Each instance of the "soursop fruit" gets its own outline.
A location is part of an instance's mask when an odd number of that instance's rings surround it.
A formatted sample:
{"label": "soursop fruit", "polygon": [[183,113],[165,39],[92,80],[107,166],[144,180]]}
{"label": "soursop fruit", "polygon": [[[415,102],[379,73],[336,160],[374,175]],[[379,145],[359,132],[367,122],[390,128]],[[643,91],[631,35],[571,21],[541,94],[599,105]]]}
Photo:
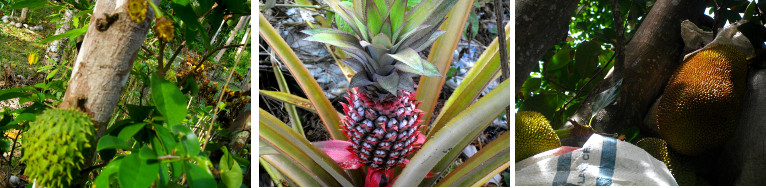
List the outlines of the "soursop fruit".
{"label": "soursop fruit", "polygon": [[30,181],[34,181],[38,187],[69,187],[72,181],[79,173],[84,161],[84,152],[90,148],[94,133],[93,123],[90,117],[86,113],[71,109],[49,109],[37,116],[35,121],[30,122],[29,130],[23,134],[25,155],[21,158],[27,165],[25,173],[30,177]]}

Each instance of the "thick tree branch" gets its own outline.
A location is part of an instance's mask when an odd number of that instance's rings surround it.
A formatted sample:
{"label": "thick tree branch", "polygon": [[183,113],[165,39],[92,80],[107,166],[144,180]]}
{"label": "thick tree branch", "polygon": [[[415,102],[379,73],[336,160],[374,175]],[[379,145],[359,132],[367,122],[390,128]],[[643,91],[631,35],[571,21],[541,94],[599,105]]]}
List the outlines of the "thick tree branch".
{"label": "thick tree branch", "polygon": [[[603,80],[597,84],[575,114],[569,118],[583,125],[590,117],[594,94],[601,92],[611,87],[617,81],[623,78],[622,88],[619,98],[612,104],[599,113],[593,120],[592,125],[598,132],[617,133],[630,127],[642,125],[643,119],[648,110],[662,91],[669,77],[680,63],[682,55],[683,45],[680,33],[680,24],[682,20],[688,19],[694,22],[698,22],[704,18],[705,1],[687,0],[658,0],[654,5],[630,41],[625,47],[625,62],[619,62],[625,69],[621,72],[613,71]],[[581,141],[565,142],[564,145],[579,145]],[[574,126],[571,122],[567,122],[562,127]]]}
{"label": "thick tree branch", "polygon": [[515,13],[516,17],[516,21],[515,26],[516,30],[515,75],[515,93],[519,90],[531,71],[537,66],[538,62],[544,53],[549,50],[556,44],[565,40],[568,32],[568,27],[573,13],[579,1],[575,0],[558,1],[550,0],[517,0]]}

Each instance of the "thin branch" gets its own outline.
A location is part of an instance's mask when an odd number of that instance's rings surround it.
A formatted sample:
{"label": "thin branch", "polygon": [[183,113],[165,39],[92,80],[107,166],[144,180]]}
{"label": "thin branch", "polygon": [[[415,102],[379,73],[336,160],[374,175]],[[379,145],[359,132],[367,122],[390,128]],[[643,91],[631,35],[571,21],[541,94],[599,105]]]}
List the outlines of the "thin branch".
{"label": "thin branch", "polygon": [[164,156],[160,156],[157,158],[158,160],[169,159],[178,159],[182,158],[179,156],[170,155],[166,155]]}
{"label": "thin branch", "polygon": [[160,41],[159,50],[157,58],[158,74],[162,78],[169,67],[165,67],[163,66],[164,64],[163,62],[165,42],[161,40]]}
{"label": "thin branch", "polygon": [[575,92],[574,96],[567,101],[561,108],[562,109],[558,111],[558,115],[554,116],[552,122],[556,122],[557,118],[563,114],[567,107],[573,100],[579,96],[583,89],[587,86],[594,80],[596,76],[600,75],[609,65],[609,64],[613,62],[616,53],[612,54],[609,60],[605,65],[595,72],[593,74],[590,78],[588,82],[587,82],[583,85]]}
{"label": "thin branch", "polygon": [[[494,0],[495,6],[496,22],[496,26],[498,29],[498,40],[500,57],[501,73],[501,80],[505,80],[509,78],[509,58],[505,42],[505,33],[503,27],[503,18],[502,14],[503,14],[502,4],[500,0]],[[510,129],[510,105],[506,109],[506,115],[507,125]]]}
{"label": "thin branch", "polygon": [[204,56],[200,62],[203,62],[209,58],[216,52],[223,49],[235,47],[245,46],[248,44],[237,44],[235,45],[231,45],[219,47],[209,52]]}
{"label": "thin branch", "polygon": [[616,57],[615,70],[616,73],[622,73],[625,55],[624,54],[624,27],[621,10],[618,0],[612,0],[614,21],[616,34],[616,43],[614,44],[615,48]]}
{"label": "thin branch", "polygon": [[218,7],[218,3],[217,2],[213,4],[212,7],[201,16],[198,21],[200,22],[204,21],[203,20],[206,16],[207,15],[213,10]]}
{"label": "thin branch", "polygon": [[217,117],[217,113],[218,113],[220,108],[217,107],[220,102],[222,101],[223,97],[226,93],[225,92],[227,88],[236,69],[236,65],[232,67],[225,84],[224,85],[221,90],[221,93],[218,100],[215,104],[216,108],[212,118],[205,137],[203,141],[203,145],[202,146],[201,151],[204,151],[208,142],[209,142],[210,137],[213,126],[214,123]]}
{"label": "thin branch", "polygon": [[231,45],[219,47],[211,51],[207,54],[199,61],[200,63],[193,67],[191,71],[192,71],[193,74],[187,74],[177,83],[180,85],[182,84],[187,80],[189,76],[194,75],[194,74],[199,66],[203,65],[206,60],[212,56],[212,54],[213,54],[219,50],[227,48],[238,47],[242,46],[246,46],[248,44],[237,44],[235,45]]}
{"label": "thin branch", "polygon": [[145,51],[145,53],[148,53],[151,57],[155,57],[155,54],[150,50],[146,47],[145,46],[141,46],[141,49]]}
{"label": "thin branch", "polygon": [[165,66],[165,67],[169,67],[174,60],[179,54],[180,52],[185,46],[186,41],[182,42],[180,46],[174,51],[174,53],[169,60]]}
{"label": "thin branch", "polygon": [[104,167],[105,166],[109,163],[108,162],[104,162],[106,163],[103,163],[93,166],[87,168],[80,171],[81,176],[82,175],[86,175],[90,173],[89,172],[98,168]]}

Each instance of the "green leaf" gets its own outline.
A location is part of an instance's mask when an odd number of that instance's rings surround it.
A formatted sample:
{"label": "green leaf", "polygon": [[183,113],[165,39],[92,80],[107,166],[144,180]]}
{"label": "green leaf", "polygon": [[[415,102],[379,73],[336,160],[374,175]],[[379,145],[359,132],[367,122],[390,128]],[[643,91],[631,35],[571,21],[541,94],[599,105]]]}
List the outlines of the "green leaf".
{"label": "green leaf", "polygon": [[25,8],[29,7],[32,8],[41,7],[47,4],[49,2],[45,0],[28,0],[26,1],[21,1],[14,4],[9,7],[6,8],[9,10],[11,10]]}
{"label": "green leaf", "polygon": [[427,61],[423,60],[413,49],[408,48],[395,54],[388,54],[393,58],[401,62],[402,64],[397,63],[395,66],[402,71],[409,72],[421,75],[433,77],[440,77],[441,75],[434,65],[433,65]]}
{"label": "green leaf", "polygon": [[150,113],[154,111],[155,107],[156,106],[141,106],[129,104],[126,104],[126,109],[127,107],[128,114],[133,121],[136,122],[140,122],[149,117]]}
{"label": "green leaf", "polygon": [[273,48],[276,53],[288,68],[308,98],[316,109],[317,113],[321,118],[322,122],[332,139],[343,140],[347,139],[344,133],[340,132],[341,126],[341,122],[340,117],[337,112],[332,106],[319,85],[302,62],[273,27],[267,21],[263,14],[259,13],[259,32],[263,39]]}
{"label": "green leaf", "polygon": [[211,174],[202,167],[193,164],[188,162],[185,162],[186,170],[186,174],[188,174],[189,187],[196,188],[201,188],[216,187],[216,183],[212,174]]}
{"label": "green leaf", "polygon": [[185,82],[183,85],[182,93],[186,94],[190,94],[192,96],[196,96],[198,93],[199,91],[199,87],[195,77],[189,77]]}
{"label": "green leaf", "polygon": [[386,35],[382,33],[375,35],[372,40],[372,44],[377,44],[382,46],[386,48],[387,49],[389,49],[393,47],[393,44],[391,43],[391,39]]}
{"label": "green leaf", "polygon": [[152,97],[160,113],[166,118],[168,125],[172,126],[176,125],[180,125],[185,118],[187,113],[186,104],[187,99],[177,87],[172,83],[160,77],[156,74],[152,74],[151,83],[151,87]]}
{"label": "green leaf", "polygon": [[562,49],[564,50],[559,50],[551,59],[550,63],[545,65],[544,69],[546,72],[560,69],[566,67],[569,62],[571,62],[572,58],[572,50],[570,49]]}
{"label": "green leaf", "polygon": [[386,76],[378,76],[378,82],[381,86],[382,88],[391,93],[397,93],[399,84],[399,74],[394,72],[392,72],[392,73]]}
{"label": "green leaf", "polygon": [[6,93],[0,93],[0,101],[4,101],[10,99],[22,97],[26,97],[30,95],[32,95],[31,94],[23,92],[8,92]]}
{"label": "green leaf", "polygon": [[465,187],[476,187],[480,186],[502,169],[507,169],[510,165],[510,132],[506,132],[482,148],[479,152],[475,154],[451,172],[443,179],[439,182],[438,186]]}
{"label": "green leaf", "polygon": [[305,38],[304,40],[324,43],[342,48],[348,48],[362,50],[362,48],[359,44],[359,40],[352,35],[344,32],[342,33],[336,33],[326,32],[324,33],[318,33]]}
{"label": "green leaf", "polygon": [[181,125],[177,125],[172,128],[172,129],[174,133],[182,135],[181,143],[189,155],[194,156],[198,155],[200,152],[200,144],[195,133],[192,130],[185,126]]}
{"label": "green leaf", "polygon": [[153,126],[157,136],[160,140],[162,144],[166,149],[167,152],[170,152],[177,144],[173,136],[167,128],[161,125],[155,124],[153,124]]}
{"label": "green leaf", "polygon": [[453,118],[439,131],[432,136],[412,158],[409,163],[398,176],[393,186],[417,186],[423,181],[428,172],[441,172],[443,169],[437,166],[442,160],[451,161],[459,155],[460,151],[467,145],[488,126],[498,116],[505,111],[506,107],[510,106],[510,79],[506,79],[494,89],[475,103],[461,112]]}
{"label": "green leaf", "polygon": [[367,0],[366,12],[367,26],[369,30],[370,34],[369,36],[374,36],[378,34],[381,30],[381,26],[383,25],[383,19],[380,15],[378,6],[372,1],[374,0]]}
{"label": "green leaf", "polygon": [[[319,183],[324,186],[353,186],[350,178],[346,172],[325,153],[320,150],[317,146],[313,145],[294,130],[289,127],[272,115],[259,108],[259,136],[262,143],[267,144],[278,151],[284,157],[308,174]],[[284,174],[289,177],[292,174]],[[281,167],[275,165],[276,169]],[[293,179],[295,181],[304,181]]]}
{"label": "green leaf", "polygon": [[48,80],[52,78],[58,73],[59,69],[55,69],[57,70],[54,70],[47,74],[49,75],[46,76],[46,80]]}
{"label": "green leaf", "polygon": [[154,181],[158,178],[159,172],[159,163],[156,161],[142,160],[138,154],[134,153],[127,156],[122,161],[118,171],[118,180],[120,187],[127,188],[145,188],[151,186]]}
{"label": "green leaf", "polygon": [[[187,0],[172,0],[171,7],[176,14],[186,25],[187,30],[187,43],[191,43],[194,41],[189,41],[188,36],[192,36],[193,39],[199,32],[205,40],[209,38],[205,29],[202,25],[198,20],[199,18],[192,7],[192,4]],[[204,43],[206,49],[210,44],[208,43]]]}
{"label": "green leaf", "polygon": [[445,15],[450,11],[452,7],[458,0],[427,0],[421,1],[418,5],[408,12],[404,20],[407,20],[403,28],[401,33],[406,33],[424,24],[435,24],[439,20],[444,19]]}
{"label": "green leaf", "polygon": [[130,125],[123,128],[118,135],[118,138],[121,140],[127,141],[131,138],[145,126],[145,123],[137,123]]}
{"label": "green leaf", "polygon": [[44,44],[47,43],[64,38],[69,38],[81,36],[87,32],[87,27],[83,27],[81,28],[70,30],[65,33],[57,35],[51,36],[40,41],[40,43]]}
{"label": "green leaf", "polygon": [[35,120],[37,114],[31,113],[22,113],[16,117],[15,121],[20,122],[30,122]]}
{"label": "green leaf", "polygon": [[120,169],[121,163],[123,158],[118,158],[108,163],[103,169],[96,179],[95,178],[94,186],[100,188],[109,188],[112,177],[113,177],[117,174],[119,169]]}
{"label": "green leaf", "polygon": [[575,57],[574,70],[575,74],[581,77],[585,77],[589,76],[594,73],[597,67],[598,63],[598,56],[602,51],[601,47],[600,42],[594,41],[587,41],[578,45],[575,53]]}
{"label": "green leaf", "polygon": [[143,146],[142,146],[139,153],[139,157],[143,160],[156,160],[158,157],[155,151],[145,145]]}
{"label": "green leaf", "polygon": [[233,159],[232,155],[230,154],[225,146],[221,148],[224,154],[219,163],[219,167],[221,170],[221,178],[223,182],[227,188],[237,188],[241,186],[243,177],[242,170],[237,161]]}
{"label": "green leaf", "polygon": [[127,145],[125,141],[120,139],[117,137],[110,135],[105,135],[99,139],[97,146],[97,151],[100,151],[106,149],[129,149],[132,148],[128,145]]}
{"label": "green leaf", "polygon": [[391,40],[394,41],[398,40],[398,35],[397,31],[401,31],[399,29],[402,25],[403,27],[405,12],[407,8],[406,5],[406,0],[393,0],[392,7],[391,5],[390,11],[391,11],[389,15],[390,16],[391,26],[391,30],[395,32],[391,34],[393,35],[393,36]]}

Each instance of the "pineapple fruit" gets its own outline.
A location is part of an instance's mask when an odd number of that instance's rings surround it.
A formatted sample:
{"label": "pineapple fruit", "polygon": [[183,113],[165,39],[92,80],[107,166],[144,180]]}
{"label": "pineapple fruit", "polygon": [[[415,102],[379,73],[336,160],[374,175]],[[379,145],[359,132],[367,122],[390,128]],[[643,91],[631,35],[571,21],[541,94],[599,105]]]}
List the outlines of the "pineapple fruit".
{"label": "pineapple fruit", "polygon": [[320,42],[334,46],[344,51],[350,58],[340,60],[354,70],[355,74],[350,81],[347,103],[342,104],[344,109],[343,130],[351,143],[348,149],[368,170],[366,186],[385,186],[392,182],[393,168],[397,166],[404,166],[408,161],[405,157],[414,152],[426,139],[419,130],[422,126],[420,118],[423,112],[418,109],[420,102],[415,99],[414,83],[412,77],[420,75],[436,77],[441,75],[435,67],[417,53],[429,46],[445,31],[439,31],[438,27],[445,20],[445,16],[456,0],[425,0],[407,12],[406,0],[354,0],[354,7],[350,8],[336,0],[326,0],[330,6],[350,27],[354,34],[329,28],[311,29],[303,32],[309,35],[305,40]]}

